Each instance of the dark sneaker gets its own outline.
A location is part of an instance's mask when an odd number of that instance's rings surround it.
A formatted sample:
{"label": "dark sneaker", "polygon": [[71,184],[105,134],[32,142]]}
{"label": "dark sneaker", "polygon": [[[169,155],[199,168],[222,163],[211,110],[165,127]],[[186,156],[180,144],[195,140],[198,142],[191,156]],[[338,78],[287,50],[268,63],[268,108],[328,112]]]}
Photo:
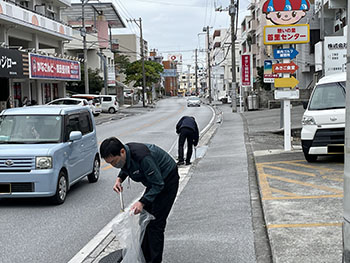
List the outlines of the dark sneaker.
{"label": "dark sneaker", "polygon": [[191,165],[192,163],[191,162],[187,162],[186,160],[186,165]]}
{"label": "dark sneaker", "polygon": [[179,161],[178,160],[177,165],[184,165],[185,164],[184,161]]}

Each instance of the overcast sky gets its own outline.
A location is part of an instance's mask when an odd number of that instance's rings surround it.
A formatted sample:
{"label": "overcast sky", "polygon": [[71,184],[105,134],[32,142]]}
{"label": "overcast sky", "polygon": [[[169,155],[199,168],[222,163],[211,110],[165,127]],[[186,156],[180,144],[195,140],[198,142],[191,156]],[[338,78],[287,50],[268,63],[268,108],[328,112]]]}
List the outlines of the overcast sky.
{"label": "overcast sky", "polygon": [[[203,32],[203,27],[209,26],[213,28],[209,31],[212,33],[213,29],[226,28],[230,27],[230,17],[227,11],[218,12],[214,9],[220,7],[225,10],[229,5],[231,0],[113,0],[119,13],[122,17],[128,29],[115,31],[114,33],[135,33],[139,36],[139,28],[134,24],[126,21],[126,19],[135,19],[142,18],[143,30],[143,37],[148,43],[149,50],[156,49],[165,59],[170,54],[183,54],[183,65],[193,64],[194,60],[194,51],[196,48],[205,49],[205,34],[197,34]],[[240,0],[240,19],[242,19],[242,14],[248,14],[247,10],[250,0]],[[204,60],[204,53],[202,53],[200,59]]]}

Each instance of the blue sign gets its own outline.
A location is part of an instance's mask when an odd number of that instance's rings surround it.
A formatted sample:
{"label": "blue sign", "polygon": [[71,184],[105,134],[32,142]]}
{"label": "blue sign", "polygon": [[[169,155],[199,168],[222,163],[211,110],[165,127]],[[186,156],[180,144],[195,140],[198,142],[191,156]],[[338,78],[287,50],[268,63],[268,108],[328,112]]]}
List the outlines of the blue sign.
{"label": "blue sign", "polygon": [[164,71],[160,74],[164,77],[176,77],[177,75],[176,69],[164,69]]}
{"label": "blue sign", "polygon": [[274,49],[273,51],[275,60],[276,59],[282,59],[286,58],[290,59],[294,59],[299,53],[296,49],[292,48],[289,48],[285,49]]}

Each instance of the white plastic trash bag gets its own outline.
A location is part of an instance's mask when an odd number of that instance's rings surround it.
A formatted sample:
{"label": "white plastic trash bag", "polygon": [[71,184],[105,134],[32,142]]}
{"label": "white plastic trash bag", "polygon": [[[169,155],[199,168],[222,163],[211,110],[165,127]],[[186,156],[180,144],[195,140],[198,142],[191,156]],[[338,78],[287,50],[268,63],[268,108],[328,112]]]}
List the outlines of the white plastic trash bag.
{"label": "white plastic trash bag", "polygon": [[142,251],[141,246],[145,231],[148,224],[151,220],[155,219],[154,216],[149,213],[143,209],[141,213],[134,215],[134,211],[128,211],[128,214],[125,219],[120,222],[113,225],[112,227],[113,231],[117,238],[120,242],[123,249],[123,258],[122,263],[146,263]]}

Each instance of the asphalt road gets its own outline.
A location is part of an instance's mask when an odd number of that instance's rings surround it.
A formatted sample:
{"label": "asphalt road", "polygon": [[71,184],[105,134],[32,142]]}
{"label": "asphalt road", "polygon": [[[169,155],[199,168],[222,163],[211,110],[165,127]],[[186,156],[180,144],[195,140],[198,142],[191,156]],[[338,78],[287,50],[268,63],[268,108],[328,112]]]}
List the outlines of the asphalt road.
{"label": "asphalt road", "polygon": [[[101,167],[101,178],[96,184],[89,184],[87,180],[83,180],[71,188],[65,203],[60,206],[51,206],[45,199],[26,199],[0,200],[0,207],[1,211],[0,218],[0,262],[30,262],[41,263],[54,262],[61,263],[68,261],[109,222],[118,214],[120,210],[118,197],[111,189],[118,171],[103,163]],[[98,140],[100,144],[106,137],[115,136],[126,142],[133,141],[155,143],[167,151],[174,149],[170,152],[176,156],[175,146],[178,138],[175,132],[175,126],[178,120],[184,115],[193,115],[196,119],[200,130],[204,128],[210,120],[212,115],[211,109],[203,104],[201,108],[187,108],[185,98],[172,98],[159,101],[154,109],[134,109],[124,110],[120,114],[121,118],[114,118],[101,116],[96,118],[98,124],[97,129]],[[126,205],[140,195],[143,189],[140,185],[131,183],[130,189],[126,190],[124,194]]]}

